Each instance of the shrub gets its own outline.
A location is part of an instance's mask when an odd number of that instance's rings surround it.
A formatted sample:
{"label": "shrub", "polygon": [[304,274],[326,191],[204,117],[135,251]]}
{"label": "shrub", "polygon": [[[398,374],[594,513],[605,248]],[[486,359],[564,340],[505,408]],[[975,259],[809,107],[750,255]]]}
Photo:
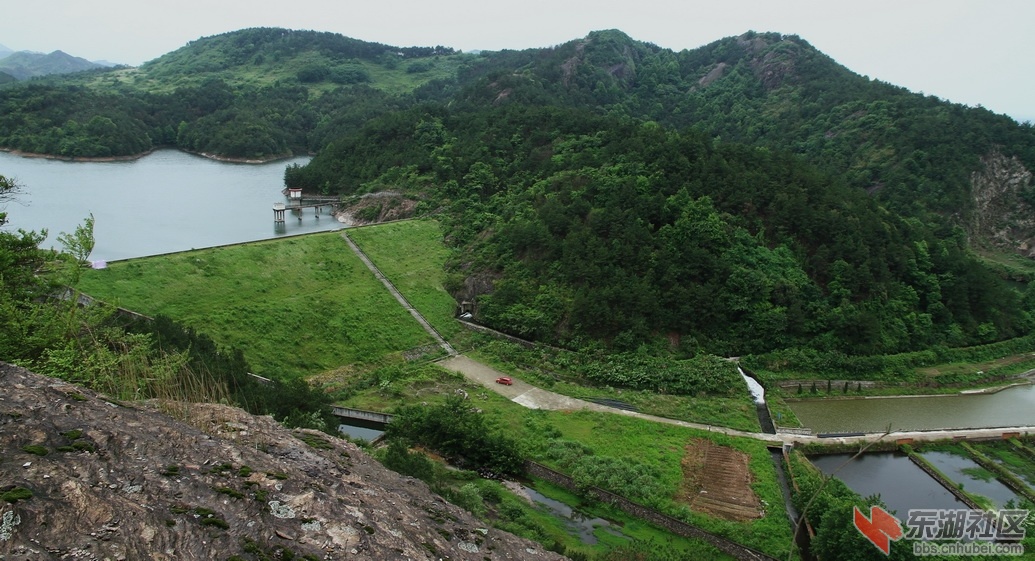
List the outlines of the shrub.
{"label": "shrub", "polygon": [[170,464],[164,468],[159,473],[164,476],[171,477],[178,476],[180,470],[179,466],[174,464]]}
{"label": "shrub", "polygon": [[213,526],[218,527],[224,529],[228,529],[229,525],[224,519],[214,517],[210,517],[202,518],[200,523],[204,526]]}
{"label": "shrub", "polygon": [[390,441],[382,461],[384,466],[401,474],[414,477],[430,484],[434,478],[434,467],[431,461],[424,454],[417,452],[410,452],[401,440],[397,439]]}
{"label": "shrub", "polygon": [[462,467],[488,471],[502,475],[517,475],[523,472],[523,462],[517,441],[509,437],[487,423],[482,415],[474,411],[459,396],[450,396],[444,404],[433,406],[410,406],[402,408],[396,415],[392,423],[387,425],[385,435],[389,440],[399,439],[424,445],[448,457]]}
{"label": "shrub", "polygon": [[467,483],[461,487],[454,497],[454,503],[479,517],[484,515],[485,511],[484,499],[478,485],[474,483]]}

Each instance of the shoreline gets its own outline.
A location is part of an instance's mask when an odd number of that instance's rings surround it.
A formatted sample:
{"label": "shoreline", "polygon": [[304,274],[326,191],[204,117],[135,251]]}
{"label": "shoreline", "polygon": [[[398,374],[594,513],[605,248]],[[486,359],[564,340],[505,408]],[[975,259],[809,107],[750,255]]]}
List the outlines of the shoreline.
{"label": "shoreline", "polygon": [[789,397],[783,398],[786,403],[797,402],[846,401],[851,400],[893,399],[908,398],[928,398],[951,397],[974,395],[988,395],[998,393],[1004,390],[1016,387],[1035,385],[1035,381],[1029,380],[1015,382],[1007,384],[982,388],[963,389],[950,393],[906,394],[875,395],[855,396],[848,397],[844,396],[810,397],[803,398]]}
{"label": "shoreline", "polygon": [[195,152],[169,146],[158,146],[146,152],[132,155],[100,157],[78,157],[41,153],[28,152],[15,149],[0,147],[0,152],[5,152],[19,157],[43,159],[70,162],[94,162],[94,163],[135,161],[152,154],[159,150],[173,150],[225,163],[252,164],[264,164],[297,157],[294,153],[280,154],[261,159],[237,158],[202,152]]}

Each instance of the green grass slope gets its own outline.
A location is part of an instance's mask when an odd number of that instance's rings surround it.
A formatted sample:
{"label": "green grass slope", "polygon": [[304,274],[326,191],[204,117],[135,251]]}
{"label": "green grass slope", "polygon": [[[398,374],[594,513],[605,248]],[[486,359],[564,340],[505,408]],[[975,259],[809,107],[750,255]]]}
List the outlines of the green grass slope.
{"label": "green grass slope", "polygon": [[148,315],[166,315],[211,336],[217,343],[241,348],[255,373],[277,377],[315,374],[347,365],[368,365],[400,360],[404,351],[433,343],[431,339],[350,251],[339,233],[327,233],[181,253],[112,263],[107,270],[87,271],[80,284],[83,291],[96,297]]}
{"label": "green grass slope", "polygon": [[442,242],[442,234],[438,222],[427,220],[415,220],[380,225],[350,230],[349,235],[410,302],[447,339],[453,336],[461,327],[454,319],[457,301],[444,289],[445,277],[444,265],[450,251]]}

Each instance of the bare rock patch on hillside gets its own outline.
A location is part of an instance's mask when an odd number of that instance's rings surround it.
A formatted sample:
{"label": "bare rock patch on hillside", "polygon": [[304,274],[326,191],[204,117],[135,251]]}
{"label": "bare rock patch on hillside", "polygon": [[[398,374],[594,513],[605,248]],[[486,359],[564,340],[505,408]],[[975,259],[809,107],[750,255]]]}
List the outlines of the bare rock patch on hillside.
{"label": "bare rock patch on hillside", "polygon": [[[422,482],[388,471],[354,444],[316,431],[289,431],[268,417],[255,417],[237,408],[210,404],[116,403],[92,392],[0,362],[0,489],[6,500],[0,502],[0,558],[19,559],[205,560],[285,555],[284,551],[317,559],[398,560],[463,559],[479,561],[513,559],[563,559],[534,543],[492,528],[434,494]],[[184,421],[171,418],[163,408],[183,417]]]}

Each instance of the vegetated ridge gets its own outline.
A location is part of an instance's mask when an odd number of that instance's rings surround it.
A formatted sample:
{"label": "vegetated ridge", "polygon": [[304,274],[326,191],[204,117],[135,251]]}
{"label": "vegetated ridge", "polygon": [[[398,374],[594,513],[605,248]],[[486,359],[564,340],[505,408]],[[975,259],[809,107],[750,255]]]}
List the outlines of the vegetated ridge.
{"label": "vegetated ridge", "polygon": [[[4,502],[0,502],[0,554],[23,559],[81,558],[86,559],[155,559],[182,560],[299,558],[310,559],[507,559],[563,559],[535,543],[492,528],[430,492],[423,482],[387,470],[352,443],[314,431],[288,431],[268,417],[254,417],[236,408],[211,404],[155,403],[118,403],[84,389],[0,362],[0,380],[6,392],[0,408],[0,441],[5,452],[0,464]],[[171,412],[188,422],[175,420],[166,413]]]}
{"label": "vegetated ridge", "polygon": [[1035,235],[1030,219],[1035,192],[1029,171],[1035,163],[1035,133],[1007,117],[922,95],[856,75],[795,36],[751,32],[680,53],[635,40],[616,30],[600,31],[553,48],[464,54],[445,48],[398,48],[313,32],[253,29],[204,38],[136,69],[86,74],[69,79],[0,90],[0,146],[75,157],[139,153],[159,144],[242,159],[318,151],[311,165],[287,171],[288,184],[324,193],[404,192],[420,201],[414,212],[447,211],[447,240],[460,250],[452,268],[452,294],[476,303],[477,319],[510,333],[574,345],[593,339],[626,351],[663,338],[682,353],[738,354],[798,346],[830,353],[870,354],[985,343],[1027,334],[1032,326],[1033,291],[1004,281],[971,254],[974,249],[1030,253]]}

